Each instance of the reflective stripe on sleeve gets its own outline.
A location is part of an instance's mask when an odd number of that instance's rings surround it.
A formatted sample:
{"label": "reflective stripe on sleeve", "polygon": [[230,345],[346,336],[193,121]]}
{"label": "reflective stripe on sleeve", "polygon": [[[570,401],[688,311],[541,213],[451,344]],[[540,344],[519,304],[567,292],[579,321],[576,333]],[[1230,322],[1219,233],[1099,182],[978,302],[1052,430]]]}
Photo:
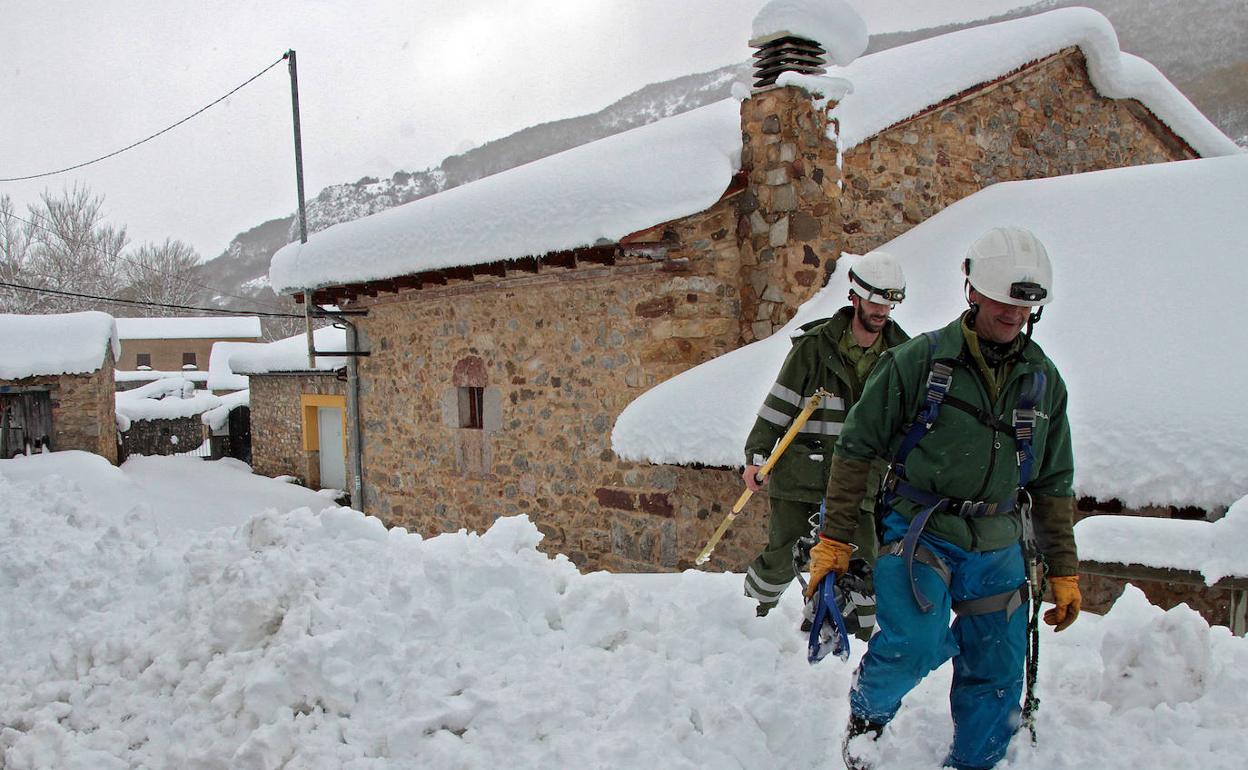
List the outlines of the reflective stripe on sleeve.
{"label": "reflective stripe on sleeve", "polygon": [[805,400],[801,394],[782,385],[777,382],[773,384],[769,392],[772,396],[796,406],[804,405]]}
{"label": "reflective stripe on sleeve", "polygon": [[782,428],[787,427],[792,420],[792,417],[764,404],[758,411],[758,416],[768,422]]}

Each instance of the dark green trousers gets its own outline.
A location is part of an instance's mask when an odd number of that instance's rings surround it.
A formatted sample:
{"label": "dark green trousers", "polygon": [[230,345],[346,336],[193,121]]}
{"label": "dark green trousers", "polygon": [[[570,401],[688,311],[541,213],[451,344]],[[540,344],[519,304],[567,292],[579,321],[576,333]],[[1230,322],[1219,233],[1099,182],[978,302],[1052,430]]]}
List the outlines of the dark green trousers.
{"label": "dark green trousers", "polygon": [[[747,567],[745,579],[745,594],[757,600],[763,613],[775,606],[782,594],[795,577],[792,549],[797,540],[811,532],[821,504],[786,500],[770,497],[771,510],[767,546]],[[854,558],[864,558],[873,566],[877,551],[874,519],[870,513],[862,511],[853,540],[858,547]]]}

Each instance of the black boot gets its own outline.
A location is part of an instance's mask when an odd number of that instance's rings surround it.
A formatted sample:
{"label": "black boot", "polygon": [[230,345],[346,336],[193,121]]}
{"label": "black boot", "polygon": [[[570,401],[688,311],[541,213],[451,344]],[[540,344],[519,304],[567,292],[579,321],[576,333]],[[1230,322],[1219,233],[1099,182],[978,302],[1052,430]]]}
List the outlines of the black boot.
{"label": "black boot", "polygon": [[871,765],[851,752],[850,742],[855,738],[863,735],[870,734],[874,742],[880,738],[885,724],[872,722],[862,717],[851,715],[845,737],[842,744],[842,754],[847,770],[871,770]]}

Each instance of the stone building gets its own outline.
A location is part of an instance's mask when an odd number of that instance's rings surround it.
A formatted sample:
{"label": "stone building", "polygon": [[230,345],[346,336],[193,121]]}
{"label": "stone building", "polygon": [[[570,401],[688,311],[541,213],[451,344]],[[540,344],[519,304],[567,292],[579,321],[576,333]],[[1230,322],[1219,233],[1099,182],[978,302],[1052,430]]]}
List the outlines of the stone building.
{"label": "stone building", "polygon": [[117,431],[114,401],[114,366],[121,349],[112,317],[102,312],[86,312],[43,316],[0,315],[0,460],[28,451],[55,450],[81,450],[100,455],[113,463],[117,463]]}
{"label": "stone building", "polygon": [[[348,489],[350,478],[347,462],[346,383],[337,375],[346,362],[339,356],[317,357],[315,369],[308,364],[306,335],[298,335],[268,344],[233,344],[229,346],[228,366],[234,375],[247,376],[249,394],[245,402],[250,408],[250,432],[251,464],[256,473],[269,476],[292,476],[310,488]],[[344,332],[332,326],[315,331],[316,349],[343,351]]]}
{"label": "stone building", "polygon": [[[861,253],[889,241],[962,198],[995,183],[1232,153],[1237,149],[1153,68],[1119,52],[1108,21],[1089,10],[1066,10],[936,38],[864,57],[828,75],[782,75],[779,84],[600,141],[379,214],[331,228],[277,253],[270,273],[274,288],[316,301],[368,312],[356,322],[369,357],[358,363],[363,507],[384,521],[423,532],[486,528],[497,516],[527,513],[547,536],[542,547],[567,554],[581,567],[627,570],[679,569],[690,561],[740,487],[736,471],[690,469],[621,461],[611,449],[610,434],[621,411],[650,387],[782,328],[827,281],[841,253]],[[715,566],[741,569],[764,533],[760,524],[740,529]]]}

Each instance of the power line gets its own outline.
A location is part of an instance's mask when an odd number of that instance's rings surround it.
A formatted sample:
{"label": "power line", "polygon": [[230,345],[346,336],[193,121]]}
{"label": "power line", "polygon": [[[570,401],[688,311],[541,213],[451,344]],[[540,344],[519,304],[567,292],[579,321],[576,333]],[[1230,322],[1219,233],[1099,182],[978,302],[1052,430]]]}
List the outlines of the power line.
{"label": "power line", "polygon": [[193,306],[160,303],[137,300],[129,300],[39,287],[35,287],[0,281],[0,286],[13,289],[85,299],[123,305],[132,305],[201,312],[232,316],[259,316],[304,319],[303,315],[287,313],[276,313],[257,311],[252,312]]}
{"label": "power line", "polygon": [[[263,305],[274,308],[279,308],[279,306],[252,298],[232,294],[221,289],[163,271],[152,266],[147,265],[119,252],[111,253],[93,243],[84,243],[83,245],[111,259],[121,259],[146,270],[167,277],[185,281],[190,284],[222,296]],[[31,221],[12,213],[8,211],[7,216],[11,218],[54,235],[70,245],[68,239],[61,233],[40,223]],[[39,217],[37,213],[31,212],[33,216]]]}
{"label": "power line", "polygon": [[165,128],[145,138],[120,149],[97,158],[61,169],[31,175],[8,178],[0,178],[0,182],[10,182],[23,181],[55,175],[87,166],[115,156],[141,145],[189,121],[232,95],[263,75],[283,61],[287,60],[287,54],[283,54],[279,59],[229,92],[188,116]]}

